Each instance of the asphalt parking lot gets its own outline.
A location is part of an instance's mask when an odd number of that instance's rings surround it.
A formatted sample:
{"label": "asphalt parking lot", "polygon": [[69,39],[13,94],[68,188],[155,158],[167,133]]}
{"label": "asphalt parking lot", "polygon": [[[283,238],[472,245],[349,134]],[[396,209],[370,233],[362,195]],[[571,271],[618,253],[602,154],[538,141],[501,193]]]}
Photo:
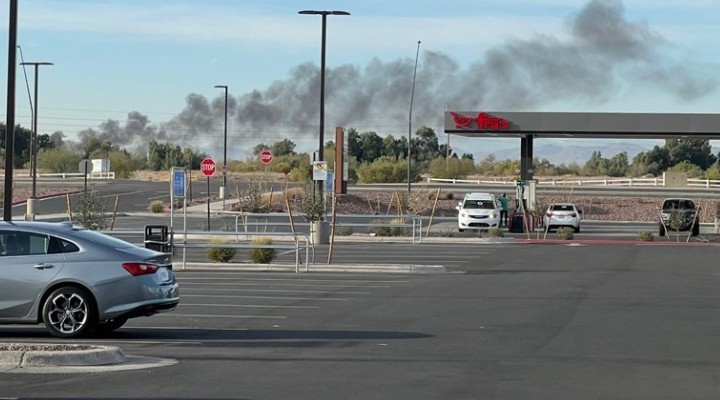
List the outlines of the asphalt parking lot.
{"label": "asphalt parking lot", "polygon": [[[111,336],[71,342],[118,345],[128,354],[176,360],[174,365],[140,370],[82,374],[52,373],[43,375],[12,373],[0,375],[0,396],[26,398],[67,398],[314,399],[333,398],[356,399],[567,399],[590,398],[641,399],[715,398],[720,388],[716,378],[720,359],[720,328],[717,259],[717,246],[599,245],[391,245],[376,244],[367,257],[395,252],[435,262],[446,257],[447,273],[422,274],[361,272],[316,272],[304,273],[190,270],[176,271],[182,290],[182,304],[172,313],[134,320]],[[0,327],[0,340],[11,342],[52,342],[42,327]]]}

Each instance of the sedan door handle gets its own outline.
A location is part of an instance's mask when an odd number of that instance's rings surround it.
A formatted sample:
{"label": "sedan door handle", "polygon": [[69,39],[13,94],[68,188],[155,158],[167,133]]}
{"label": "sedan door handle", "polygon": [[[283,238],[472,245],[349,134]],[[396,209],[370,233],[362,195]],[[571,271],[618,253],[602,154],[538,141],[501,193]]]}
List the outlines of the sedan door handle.
{"label": "sedan door handle", "polygon": [[52,264],[41,263],[33,266],[33,268],[42,270],[45,269],[49,269],[54,267],[54,265]]}

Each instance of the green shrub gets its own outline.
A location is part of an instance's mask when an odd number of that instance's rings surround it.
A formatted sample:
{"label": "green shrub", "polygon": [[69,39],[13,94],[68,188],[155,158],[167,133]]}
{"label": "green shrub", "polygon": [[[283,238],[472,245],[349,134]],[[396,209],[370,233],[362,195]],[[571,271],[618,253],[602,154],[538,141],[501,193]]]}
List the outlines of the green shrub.
{"label": "green shrub", "polygon": [[498,228],[491,228],[487,230],[486,234],[488,238],[503,238],[504,236],[504,231]]}
{"label": "green shrub", "polygon": [[567,240],[572,240],[574,236],[574,229],[572,228],[566,227],[562,227],[557,229],[556,236],[558,239]]}
{"label": "green shrub", "polygon": [[353,228],[348,226],[337,226],[335,229],[335,234],[339,236],[351,236],[354,232]]}
{"label": "green shrub", "polygon": [[[252,248],[249,252],[249,256],[252,261],[256,263],[267,264],[274,260],[276,256],[276,251],[272,248]],[[274,241],[270,238],[264,237],[266,238],[258,238],[253,240],[252,243],[256,245],[272,245]]]}
{"label": "green shrub", "polygon": [[394,226],[396,225],[405,223],[403,219],[399,218],[400,219],[394,219],[390,221],[384,220],[373,220],[369,223],[377,225],[369,228],[368,232],[377,236],[403,236],[404,227]]}
{"label": "green shrub", "polygon": [[102,230],[108,228],[110,223],[105,201],[98,192],[92,188],[85,192],[78,194],[78,199],[73,205],[72,220],[79,225],[91,230]]}
{"label": "green shrub", "polygon": [[[209,248],[207,253],[209,258],[212,262],[220,262],[225,263],[230,261],[236,254],[236,248],[220,247],[213,247]],[[233,242],[227,240],[212,240],[211,243],[224,244],[229,244]]]}
{"label": "green shrub", "polygon": [[164,203],[160,200],[155,200],[151,202],[149,206],[149,210],[153,213],[163,213],[164,211]]}
{"label": "green shrub", "polygon": [[636,240],[641,241],[653,241],[654,239],[654,237],[652,233],[647,231],[641,231],[643,232],[639,232],[636,238]]}

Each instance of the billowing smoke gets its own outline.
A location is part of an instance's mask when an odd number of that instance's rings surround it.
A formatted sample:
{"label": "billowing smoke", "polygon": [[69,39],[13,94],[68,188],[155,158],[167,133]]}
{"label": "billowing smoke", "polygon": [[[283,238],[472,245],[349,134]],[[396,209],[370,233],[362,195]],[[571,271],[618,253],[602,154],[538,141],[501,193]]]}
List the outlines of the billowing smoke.
{"label": "billowing smoke", "polygon": [[[592,0],[566,22],[567,39],[543,35],[526,40],[513,40],[488,51],[469,67],[462,67],[449,56],[439,52],[423,50],[418,68],[413,109],[413,124],[439,127],[444,109],[482,109],[516,111],[538,109],[555,101],[579,103],[588,110],[611,99],[625,85],[645,85],[683,100],[692,101],[714,92],[718,85],[717,78],[690,65],[673,62],[667,55],[667,42],[645,24],[627,21],[620,0]],[[381,134],[402,134],[407,128],[414,59],[407,58],[388,62],[373,60],[365,67],[346,65],[326,70],[325,122],[326,135],[332,134],[335,126],[354,127],[361,131],[374,130]],[[230,127],[236,144],[249,148],[260,142],[271,143],[282,138],[314,137],[319,125],[319,67],[309,63],[294,67],[287,79],[276,81],[267,88],[231,98],[229,103]],[[163,135],[174,142],[198,145],[198,135],[207,138],[209,132],[222,132],[225,98],[219,97],[210,102],[201,95],[192,94],[187,97],[186,108],[157,132],[150,132],[141,119],[123,131],[114,126],[104,126],[102,135],[125,140],[134,132],[145,136]],[[210,143],[216,147],[222,143],[222,137],[210,135]]]}

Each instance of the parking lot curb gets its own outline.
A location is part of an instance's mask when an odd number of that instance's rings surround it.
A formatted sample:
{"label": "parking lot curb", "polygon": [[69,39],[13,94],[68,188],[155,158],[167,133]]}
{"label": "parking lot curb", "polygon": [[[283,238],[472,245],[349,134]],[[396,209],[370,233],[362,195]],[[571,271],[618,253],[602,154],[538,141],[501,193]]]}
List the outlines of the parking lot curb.
{"label": "parking lot curb", "polygon": [[[50,366],[54,367],[67,366],[105,366],[125,363],[127,359],[121,349],[115,346],[90,346],[91,348],[68,349],[68,346],[62,345],[38,344],[22,344],[23,347],[33,348],[34,347],[42,350],[25,349],[17,350],[4,350],[0,351],[0,369],[12,369],[30,367],[46,367]],[[52,350],[55,346],[59,350]]]}

